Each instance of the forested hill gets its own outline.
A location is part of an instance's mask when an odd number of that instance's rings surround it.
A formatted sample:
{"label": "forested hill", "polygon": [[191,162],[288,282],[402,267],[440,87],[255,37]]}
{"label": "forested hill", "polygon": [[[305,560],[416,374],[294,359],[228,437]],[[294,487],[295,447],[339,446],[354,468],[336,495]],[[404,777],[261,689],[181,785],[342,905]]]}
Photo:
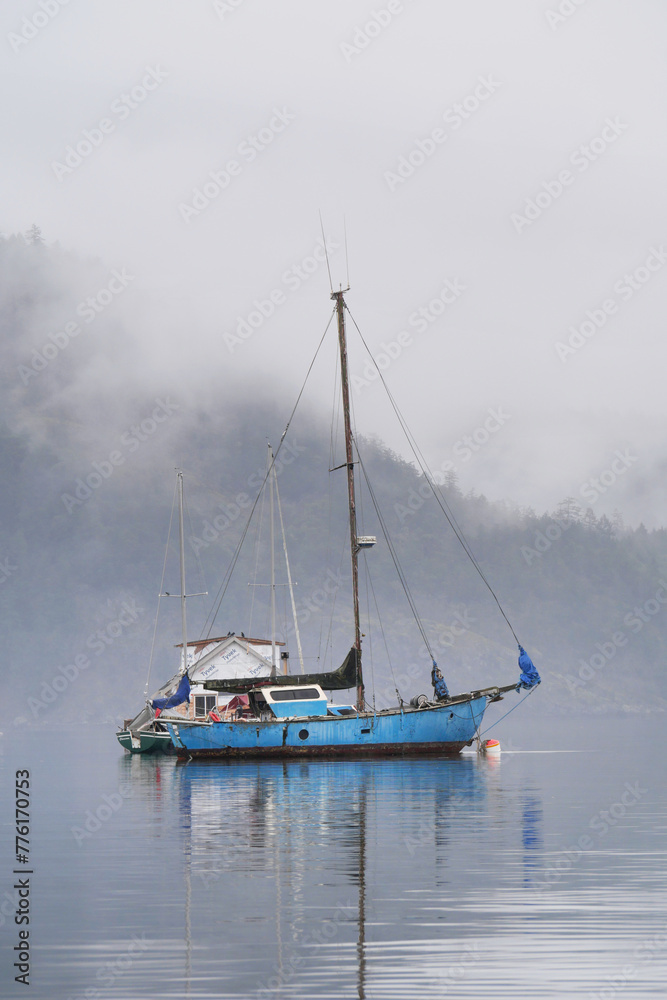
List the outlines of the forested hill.
{"label": "forested hill", "polygon": [[[265,473],[267,433],[278,442],[288,410],[285,401],[234,400],[201,390],[202,406],[179,396],[176,385],[145,378],[131,362],[142,329],[130,328],[122,309],[99,310],[90,333],[84,334],[85,288],[120,288],[124,279],[101,265],[44,246],[38,233],[0,241],[3,393],[0,405],[0,603],[5,693],[11,716],[33,721],[123,717],[141,705],[173,499],[174,467],[181,464],[186,474],[188,590],[210,594],[189,602],[190,638],[200,638]],[[544,709],[663,711],[667,702],[663,688],[667,647],[667,531],[624,527],[620,514],[611,522],[565,498],[556,510],[542,515],[461,492],[453,475],[441,490],[523,645],[529,650],[545,682],[535,696]],[[432,647],[452,691],[511,682],[517,676],[516,645],[488,589],[471,564],[418,470],[375,441],[360,441],[360,451],[379,506]],[[351,641],[344,472],[333,472],[328,415],[305,409],[288,433],[278,458],[278,484],[307,669],[339,663]],[[361,531],[378,536],[362,574],[367,685],[381,705],[429,690],[429,659],[416,630],[370,497],[361,486]],[[266,510],[259,538],[260,504],[211,634],[267,631],[267,588],[247,585],[268,580]],[[175,672],[179,622],[177,603],[164,600],[150,690]],[[297,654],[285,588],[281,582],[279,618],[293,661]],[[178,593],[178,568],[173,542],[162,590]]]}

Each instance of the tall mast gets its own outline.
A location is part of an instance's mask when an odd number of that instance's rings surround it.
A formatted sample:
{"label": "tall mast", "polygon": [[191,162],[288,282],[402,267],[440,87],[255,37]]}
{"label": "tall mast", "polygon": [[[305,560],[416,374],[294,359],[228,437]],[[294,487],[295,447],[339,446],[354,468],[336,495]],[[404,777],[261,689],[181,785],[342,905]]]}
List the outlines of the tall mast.
{"label": "tall mast", "polygon": [[[298,619],[294,595],[294,590],[290,567],[281,505],[273,453],[271,453],[273,484],[275,491],[275,496],[277,503],[286,568],[287,582],[289,589],[295,631],[295,635],[299,657],[301,673],[305,673],[304,662],[299,630]],[[282,674],[288,674],[287,660],[285,658]]]}
{"label": "tall mast", "polygon": [[275,594],[275,554],[274,531],[274,474],[275,470],[271,446],[269,443],[268,448],[269,476],[270,502],[270,545],[271,567],[271,593],[270,597],[271,615],[271,640],[272,644],[271,671],[271,677],[275,677],[277,672],[276,653],[276,617]]}
{"label": "tall mast", "polygon": [[361,659],[361,639],[358,586],[358,557],[359,547],[357,537],[353,447],[350,414],[350,402],[345,323],[345,313],[344,290],[330,294],[336,303],[341,370],[341,382],[344,422],[348,491],[352,576],[354,624],[355,636],[353,648],[357,651],[356,661],[357,677],[357,710],[364,711],[365,701]]}
{"label": "tall mast", "polygon": [[187,669],[187,641],[186,608],[185,569],[185,547],[184,524],[184,516],[183,511],[184,507],[183,492],[183,473],[179,470],[177,474],[178,478],[179,516],[180,567],[181,603],[182,635],[182,642],[183,656],[182,660],[181,673],[184,674]]}

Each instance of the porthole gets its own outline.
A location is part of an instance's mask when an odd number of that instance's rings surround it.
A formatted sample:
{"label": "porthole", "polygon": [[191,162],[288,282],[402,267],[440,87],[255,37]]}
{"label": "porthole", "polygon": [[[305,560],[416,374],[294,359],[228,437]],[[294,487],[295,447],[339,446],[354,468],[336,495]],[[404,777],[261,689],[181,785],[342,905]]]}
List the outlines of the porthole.
{"label": "porthole", "polygon": [[303,730],[300,730],[298,735],[301,740],[306,740],[309,736],[309,731],[305,729],[301,729]]}

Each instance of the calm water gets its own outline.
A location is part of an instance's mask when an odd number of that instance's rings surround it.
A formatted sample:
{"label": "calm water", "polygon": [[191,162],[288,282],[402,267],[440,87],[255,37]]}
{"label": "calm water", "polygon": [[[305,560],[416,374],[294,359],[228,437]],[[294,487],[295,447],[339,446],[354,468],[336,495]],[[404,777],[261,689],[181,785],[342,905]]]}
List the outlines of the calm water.
{"label": "calm water", "polygon": [[13,792],[15,769],[31,770],[33,826],[31,837],[31,987],[14,983],[12,948],[18,941],[13,916],[3,918],[0,995],[47,998],[219,997],[425,998],[664,997],[667,987],[667,866],[666,744],[662,717],[574,721],[563,739],[564,720],[514,722],[517,712],[494,732],[506,748],[499,760],[477,758],[334,762],[204,764],[125,756],[106,729],[6,731],[2,739],[2,899],[8,912],[14,875]]}

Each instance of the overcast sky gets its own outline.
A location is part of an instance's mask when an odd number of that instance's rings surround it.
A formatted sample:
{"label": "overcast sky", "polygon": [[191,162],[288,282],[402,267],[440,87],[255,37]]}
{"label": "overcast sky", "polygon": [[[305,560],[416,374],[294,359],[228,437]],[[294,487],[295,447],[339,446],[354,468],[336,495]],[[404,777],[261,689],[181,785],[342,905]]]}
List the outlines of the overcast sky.
{"label": "overcast sky", "polygon": [[[664,524],[667,463],[664,322],[667,281],[666,167],[667,163],[667,9],[661,0],[396,0],[319,2],[303,0],[68,0],[5,0],[0,11],[4,60],[2,131],[3,233],[20,232],[37,222],[46,239],[129,273],[143,308],[134,322],[137,364],[170,385],[176,377],[191,386],[234,376],[253,393],[283,395],[286,415],[330,314],[329,281],[318,245],[323,214],[334,284],[347,283],[343,218],[347,229],[351,311],[434,469],[453,461],[465,487],[543,510],[572,494],[599,514],[621,508],[631,523]],[[350,338],[358,430],[377,433],[399,451],[405,451],[360,344]],[[325,373],[317,371],[314,386],[324,393]]]}

